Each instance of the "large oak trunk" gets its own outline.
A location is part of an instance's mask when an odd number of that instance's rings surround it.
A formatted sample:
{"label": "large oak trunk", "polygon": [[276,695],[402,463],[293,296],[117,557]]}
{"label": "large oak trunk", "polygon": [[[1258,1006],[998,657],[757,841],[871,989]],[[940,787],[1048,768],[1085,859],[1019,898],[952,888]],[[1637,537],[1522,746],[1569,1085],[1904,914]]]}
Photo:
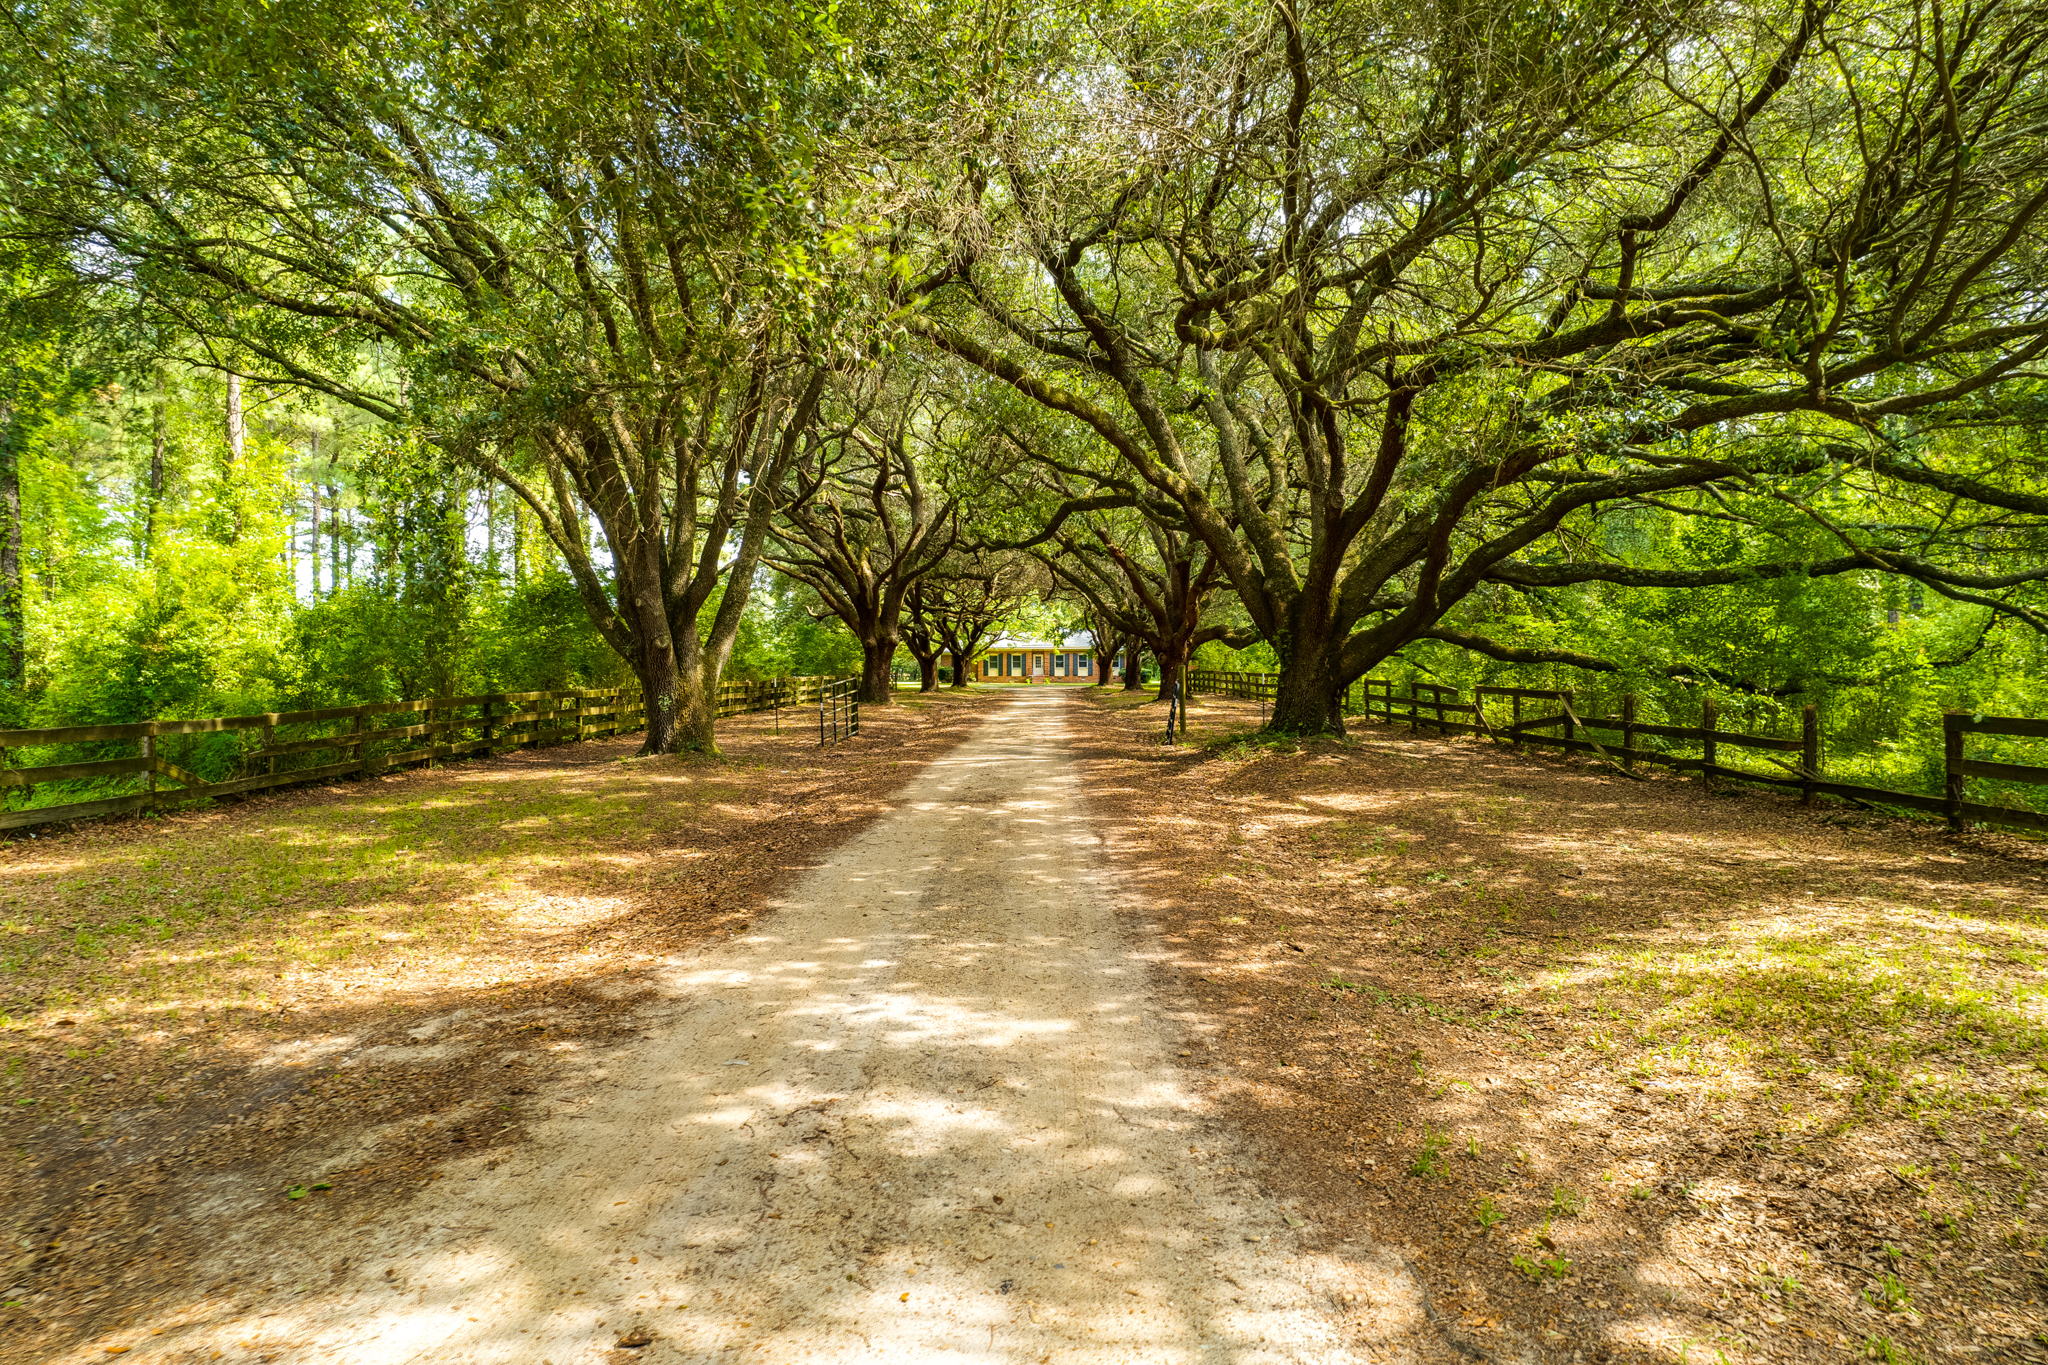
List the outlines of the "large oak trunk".
{"label": "large oak trunk", "polygon": [[1299,735],[1344,734],[1345,728],[1342,704],[1343,687],[1337,656],[1342,643],[1334,630],[1321,621],[1299,624],[1283,638],[1274,641],[1281,660],[1271,717],[1267,729],[1274,733]]}
{"label": "large oak trunk", "polygon": [[1342,735],[1345,731],[1342,708],[1334,689],[1328,682],[1327,670],[1297,667],[1291,670],[1283,667],[1277,685],[1272,714],[1267,728],[1273,733],[1302,735]]}
{"label": "large oak trunk", "polygon": [[679,692],[675,741],[672,750],[712,754],[718,752],[715,733],[716,719],[713,691],[716,684],[694,683],[685,681]]}
{"label": "large oak trunk", "polygon": [[[708,728],[694,724],[702,718],[696,713],[708,711],[697,688],[687,686],[670,649],[643,649],[635,665],[645,704],[645,728],[641,754],[665,754],[686,746],[699,750],[708,747]],[[689,733],[694,726],[699,733]]]}
{"label": "large oak trunk", "polygon": [[951,651],[952,665],[951,688],[964,689],[969,688],[968,667],[968,656],[959,651]]}
{"label": "large oak trunk", "polygon": [[1176,689],[1183,684],[1191,651],[1185,641],[1177,641],[1153,651],[1160,667],[1156,699],[1165,700],[1175,695]]}
{"label": "large oak trunk", "polygon": [[1127,642],[1124,648],[1123,685],[1124,691],[1139,691],[1143,688],[1142,669],[1142,654],[1135,642]]}
{"label": "large oak trunk", "polygon": [[893,703],[891,673],[898,641],[893,635],[862,646],[862,670],[858,697],[864,703],[885,705]]}

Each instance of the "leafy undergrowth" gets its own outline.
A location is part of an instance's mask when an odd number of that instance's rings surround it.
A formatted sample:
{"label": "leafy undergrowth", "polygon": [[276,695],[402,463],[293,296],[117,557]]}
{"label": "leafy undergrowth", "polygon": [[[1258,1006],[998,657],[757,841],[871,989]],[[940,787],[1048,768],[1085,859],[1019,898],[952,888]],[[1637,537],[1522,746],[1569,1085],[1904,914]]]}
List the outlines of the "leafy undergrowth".
{"label": "leafy undergrowth", "polygon": [[1343,742],[1247,741],[1255,706],[1202,699],[1187,750],[1160,751],[1140,714],[1097,716],[1089,785],[1132,887],[1173,955],[1166,973],[1215,1096],[1268,1153],[1263,1177],[1299,1197],[1323,1237],[1398,1249],[1426,1280],[1437,1353],[1567,1361],[2048,1360],[2048,1190],[2048,863],[2038,846],[1988,835],[1960,841],[1918,826],[1664,780],[1636,784],[1593,768],[1370,725]]}
{"label": "leafy undergrowth", "polygon": [[509,1140],[549,1076],[576,1065],[624,1027],[647,972],[668,955],[741,928],[777,886],[887,807],[890,794],[975,722],[979,693],[866,710],[862,738],[821,750],[802,714],[742,718],[721,727],[722,759],[633,757],[633,740],[597,741],[271,797],[208,812],[100,825],[0,845],[0,1361],[43,1361],[98,1332],[229,1301],[234,1284],[189,1282],[201,1246],[241,1245],[252,1256],[287,1256],[296,1239],[327,1236],[433,1176],[441,1160]]}

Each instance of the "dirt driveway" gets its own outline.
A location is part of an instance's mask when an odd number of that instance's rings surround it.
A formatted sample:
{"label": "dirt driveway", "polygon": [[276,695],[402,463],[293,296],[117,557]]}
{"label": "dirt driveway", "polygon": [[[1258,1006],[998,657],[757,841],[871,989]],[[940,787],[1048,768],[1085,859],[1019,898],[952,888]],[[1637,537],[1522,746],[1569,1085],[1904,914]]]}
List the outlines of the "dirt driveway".
{"label": "dirt driveway", "polygon": [[[894,805],[906,782],[978,726],[994,697],[946,692],[871,711],[859,738],[822,747],[800,716],[743,716],[720,725],[724,756],[633,757],[634,738],[560,745],[142,820],[107,821],[0,843],[0,1363],[26,1365],[147,1347],[151,1336],[256,1313],[277,1278],[317,1270],[454,1163],[514,1146],[548,1109],[559,1078],[637,1031],[631,1003],[680,956],[744,934],[765,905]],[[262,1359],[230,1344],[222,1358]]]}
{"label": "dirt driveway", "polygon": [[[747,934],[674,962],[636,1013],[637,1038],[597,1052],[543,1097],[549,1111],[517,1146],[456,1163],[409,1205],[335,1243],[320,1265],[281,1265],[242,1295],[253,1311],[133,1340],[131,1359],[362,1362],[782,1361],[1345,1362],[1412,1329],[1420,1315],[1399,1273],[1360,1255],[1305,1255],[1293,1236],[1302,1220],[1246,1179],[1230,1142],[1193,1099],[1149,983],[1145,950],[1121,932],[1065,741],[1070,698],[1048,689],[1003,702],[968,742],[932,764],[884,816],[797,883]],[[68,1359],[104,1359],[100,1342]]]}

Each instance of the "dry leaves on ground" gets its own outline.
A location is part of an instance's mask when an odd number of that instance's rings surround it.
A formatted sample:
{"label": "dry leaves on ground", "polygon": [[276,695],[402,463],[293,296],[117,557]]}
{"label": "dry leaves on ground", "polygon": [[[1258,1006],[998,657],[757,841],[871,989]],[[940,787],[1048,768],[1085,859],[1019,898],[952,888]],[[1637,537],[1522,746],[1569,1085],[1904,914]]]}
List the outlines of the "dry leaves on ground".
{"label": "dry leaves on ground", "polygon": [[2037,847],[1706,788],[1691,780],[1632,783],[1594,768],[1374,725],[1341,744],[1232,743],[1258,719],[1253,705],[1202,700],[1190,748],[1164,750],[1152,710],[1100,695],[1082,741],[1088,782],[1123,878],[1166,948],[1165,980],[1212,1093],[1264,1153],[1263,1179],[1310,1210],[1321,1238],[1394,1247],[1424,1278],[1440,1355],[1557,1361],[2047,1360],[2048,1229],[2040,1180],[2048,1155],[2048,876]]}
{"label": "dry leaves on ground", "polygon": [[888,807],[892,794],[975,723],[980,696],[945,695],[863,712],[863,737],[821,749],[805,712],[742,718],[721,726],[722,758],[633,758],[633,740],[595,741],[275,796],[201,813],[102,824],[0,846],[0,1297],[0,1360],[26,1363],[172,1303],[192,1314],[233,1299],[235,1284],[189,1282],[196,1248],[227,1243],[268,1259],[361,1222],[435,1174],[443,1159],[511,1140],[552,1075],[581,1064],[626,1026],[648,968],[709,939],[738,931],[777,888]]}

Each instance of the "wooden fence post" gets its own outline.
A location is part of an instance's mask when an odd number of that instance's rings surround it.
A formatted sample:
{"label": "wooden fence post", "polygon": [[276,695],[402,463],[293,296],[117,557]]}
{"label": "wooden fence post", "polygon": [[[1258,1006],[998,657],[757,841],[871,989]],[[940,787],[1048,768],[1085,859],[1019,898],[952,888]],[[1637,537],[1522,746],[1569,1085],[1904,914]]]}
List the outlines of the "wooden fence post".
{"label": "wooden fence post", "polygon": [[[260,730],[261,747],[267,750],[275,747],[275,725],[265,724]],[[266,775],[276,775],[277,755],[266,753],[263,771]]]}
{"label": "wooden fence post", "polygon": [[1712,695],[1702,695],[1702,719],[1701,723],[1703,754],[1702,780],[1710,784],[1718,763],[1718,750],[1716,734],[1717,724],[1717,709]]}
{"label": "wooden fence post", "polygon": [[481,734],[486,754],[495,753],[496,739],[495,703],[489,699],[482,703]]}
{"label": "wooden fence post", "polygon": [[[1565,737],[1568,741],[1578,739],[1578,729],[1574,693],[1571,689],[1562,690],[1561,701],[1565,711]],[[1565,752],[1570,752],[1568,746]]]}
{"label": "wooden fence post", "polygon": [[1966,828],[1962,807],[1964,796],[1964,777],[1962,769],[1966,715],[1949,711],[1943,715],[1944,785],[1945,811],[1948,829],[1959,833]]}
{"label": "wooden fence post", "polygon": [[357,746],[359,776],[365,778],[372,774],[370,751],[367,737],[366,714],[359,710],[354,717],[353,732],[358,738]]}
{"label": "wooden fence post", "polygon": [[155,806],[157,798],[156,737],[154,724],[140,739],[140,755],[149,763],[143,772],[144,790],[151,806]]}
{"label": "wooden fence post", "polygon": [[1802,711],[1801,756],[1802,777],[1801,805],[1811,805],[1814,797],[1814,784],[1819,775],[1821,763],[1817,711],[1817,705],[1809,704]]}
{"label": "wooden fence post", "polygon": [[1621,724],[1623,765],[1627,771],[1634,772],[1636,765],[1636,736],[1637,696],[1631,692],[1621,698]]}
{"label": "wooden fence post", "polygon": [[1511,744],[1514,749],[1519,750],[1523,745],[1523,737],[1518,727],[1522,720],[1522,697],[1519,688],[1512,697],[1511,722]]}

